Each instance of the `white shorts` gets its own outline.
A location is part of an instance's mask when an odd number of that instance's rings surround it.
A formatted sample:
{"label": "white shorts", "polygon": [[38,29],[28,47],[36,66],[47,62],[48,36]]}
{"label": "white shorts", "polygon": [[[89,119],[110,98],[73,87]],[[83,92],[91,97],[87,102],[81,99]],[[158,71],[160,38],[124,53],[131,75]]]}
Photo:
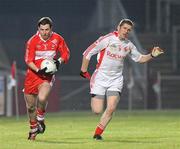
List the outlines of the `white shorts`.
{"label": "white shorts", "polygon": [[111,76],[112,77],[104,76],[102,74],[95,72],[91,78],[90,85],[90,92],[91,94],[102,95],[106,95],[106,92],[109,91],[116,91],[121,93],[123,86],[123,77],[122,75],[118,77],[114,78]]}

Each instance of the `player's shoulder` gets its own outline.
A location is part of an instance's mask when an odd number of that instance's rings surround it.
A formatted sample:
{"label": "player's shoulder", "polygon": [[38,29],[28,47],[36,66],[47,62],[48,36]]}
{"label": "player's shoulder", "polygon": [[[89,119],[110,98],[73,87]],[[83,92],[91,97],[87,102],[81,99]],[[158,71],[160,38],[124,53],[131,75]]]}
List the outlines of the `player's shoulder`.
{"label": "player's shoulder", "polygon": [[136,48],[135,44],[131,41],[132,40],[126,39],[125,43],[126,41],[126,46],[127,44],[129,48],[132,49],[136,49]]}
{"label": "player's shoulder", "polygon": [[135,46],[133,42],[131,40],[127,39],[125,41],[128,45],[133,46]]}
{"label": "player's shoulder", "polygon": [[35,33],[32,37],[31,36],[27,42],[28,44],[34,42],[38,39],[38,35],[36,34]]}
{"label": "player's shoulder", "polygon": [[52,37],[57,39],[60,40],[64,40],[64,38],[59,34],[55,32],[53,32],[52,35]]}
{"label": "player's shoulder", "polygon": [[113,31],[112,33],[111,31],[110,33],[100,36],[98,40],[99,42],[103,40],[107,40],[113,37],[114,35]]}
{"label": "player's shoulder", "polygon": [[103,38],[107,38],[111,37],[116,36],[116,32],[111,32],[107,34],[106,33],[103,37],[102,35]]}

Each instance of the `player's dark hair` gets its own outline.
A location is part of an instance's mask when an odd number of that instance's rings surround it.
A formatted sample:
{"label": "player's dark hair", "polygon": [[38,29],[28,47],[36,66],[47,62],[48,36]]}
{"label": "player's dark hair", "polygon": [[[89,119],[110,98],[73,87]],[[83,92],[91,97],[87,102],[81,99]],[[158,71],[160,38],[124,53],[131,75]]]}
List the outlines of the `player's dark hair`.
{"label": "player's dark hair", "polygon": [[123,24],[127,24],[133,27],[134,25],[133,21],[132,21],[129,19],[123,19],[119,22],[119,26],[122,26]]}
{"label": "player's dark hair", "polygon": [[51,26],[52,28],[53,23],[50,17],[42,17],[38,22],[38,27],[40,27],[40,25],[44,25],[49,24],[51,29]]}

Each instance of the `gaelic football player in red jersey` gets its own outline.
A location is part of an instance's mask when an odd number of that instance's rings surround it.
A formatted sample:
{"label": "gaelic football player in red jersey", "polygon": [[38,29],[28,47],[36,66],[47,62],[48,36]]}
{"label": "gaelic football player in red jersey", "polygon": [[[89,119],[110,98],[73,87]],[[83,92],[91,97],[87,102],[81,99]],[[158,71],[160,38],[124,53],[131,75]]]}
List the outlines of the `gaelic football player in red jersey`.
{"label": "gaelic football player in red jersey", "polygon": [[[143,63],[147,62],[153,58],[158,56],[164,52],[158,47],[154,47],[151,53],[146,55],[141,54],[130,40],[128,40],[128,35],[134,26],[132,21],[128,19],[122,19],[118,25],[117,29],[118,30],[101,37],[84,51],[83,58],[80,75],[85,78],[90,79],[91,104],[92,111],[97,114],[101,113],[103,110],[105,99],[107,99],[107,105],[97,126],[95,130],[93,138],[97,140],[102,140],[102,134],[105,129],[112,118],[112,116],[115,111],[120,98],[121,93],[123,85],[123,71],[124,61],[125,57],[129,55],[132,60],[136,62]],[[98,63],[96,69],[91,77],[88,71],[88,67],[91,56],[96,55],[94,54],[98,54]]]}
{"label": "gaelic football player in red jersey", "polygon": [[[38,29],[37,33],[30,38],[27,42],[26,46],[25,61],[28,67],[26,74],[24,86],[24,95],[26,103],[27,111],[29,118],[30,129],[28,139],[31,140],[35,140],[36,135],[39,133],[44,133],[46,127],[45,125],[45,121],[44,121],[47,104],[47,98],[50,92],[52,86],[55,79],[55,75],[51,73],[47,73],[46,70],[48,68],[41,69],[40,66],[41,62],[45,59],[54,59],[54,63],[55,63],[58,70],[60,64],[69,62],[68,61],[70,56],[70,53],[65,41],[62,36],[52,31],[52,20],[48,17],[42,17],[38,22]],[[60,57],[57,57],[59,53]]]}

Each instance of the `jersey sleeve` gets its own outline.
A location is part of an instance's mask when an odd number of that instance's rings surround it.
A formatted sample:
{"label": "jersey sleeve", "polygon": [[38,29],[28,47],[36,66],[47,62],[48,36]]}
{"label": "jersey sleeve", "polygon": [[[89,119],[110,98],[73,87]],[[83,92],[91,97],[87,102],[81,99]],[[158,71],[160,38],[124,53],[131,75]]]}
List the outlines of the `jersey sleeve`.
{"label": "jersey sleeve", "polygon": [[98,53],[102,50],[106,48],[108,46],[109,42],[109,37],[101,36],[103,37],[101,37],[98,39],[84,51],[83,55],[88,59],[90,60],[92,58],[90,57]]}
{"label": "jersey sleeve", "polygon": [[67,63],[69,59],[70,55],[70,52],[68,47],[64,39],[62,38],[59,44],[58,50],[59,50],[61,57],[62,58],[64,59],[64,63]]}
{"label": "jersey sleeve", "polygon": [[29,40],[26,44],[25,60],[26,64],[31,63],[29,62],[34,62],[35,56],[35,46],[33,45],[35,45],[33,40]]}
{"label": "jersey sleeve", "polygon": [[129,55],[133,61],[138,62],[140,59],[142,55],[137,49],[135,45],[132,43],[130,43],[130,51]]}

